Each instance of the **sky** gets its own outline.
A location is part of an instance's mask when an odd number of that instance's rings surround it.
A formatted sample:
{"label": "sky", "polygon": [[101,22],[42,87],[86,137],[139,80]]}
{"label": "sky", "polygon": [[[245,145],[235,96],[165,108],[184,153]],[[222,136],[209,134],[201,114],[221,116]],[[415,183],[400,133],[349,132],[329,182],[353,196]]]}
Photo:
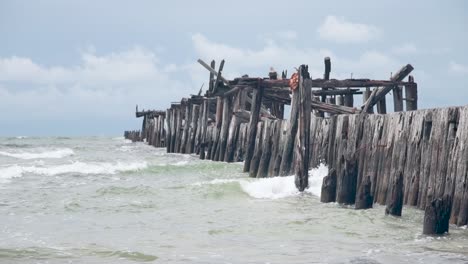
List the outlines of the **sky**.
{"label": "sky", "polygon": [[[202,85],[207,86],[208,72],[195,61],[200,58],[207,62],[215,59],[217,63],[225,59],[224,75],[229,79],[246,74],[252,77],[266,77],[271,66],[280,71],[287,69],[290,74],[300,64],[308,64],[312,78],[321,78],[323,74],[323,57],[330,56],[332,63],[331,79],[362,78],[387,79],[404,65],[410,63],[415,69],[412,74],[418,84],[419,108],[429,108],[468,104],[468,1],[332,1],[203,1],[124,1],[112,0],[90,1],[40,0],[36,1],[0,0],[0,136],[119,136],[125,130],[141,128],[141,120],[134,118],[135,105],[145,109],[165,110],[174,102],[192,94],[196,94]],[[393,106],[387,102],[388,109]]]}

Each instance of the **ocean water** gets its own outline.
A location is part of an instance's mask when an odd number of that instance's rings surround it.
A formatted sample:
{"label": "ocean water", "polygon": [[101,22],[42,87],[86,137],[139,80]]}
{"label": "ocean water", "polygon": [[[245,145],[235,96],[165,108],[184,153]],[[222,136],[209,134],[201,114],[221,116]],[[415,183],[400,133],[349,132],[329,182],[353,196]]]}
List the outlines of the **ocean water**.
{"label": "ocean water", "polygon": [[295,190],[293,177],[252,179],[242,172],[242,164],[202,161],[193,155],[166,154],[164,149],[157,149],[141,143],[132,143],[121,138],[90,137],[86,138],[47,138],[19,137],[0,139],[0,263],[281,263],[468,263],[468,230],[464,227],[451,226],[449,235],[435,237],[422,235],[423,212],[413,208],[405,207],[401,218],[385,216],[383,206],[357,211],[349,207],[319,202],[321,182],[328,169],[323,165],[310,171],[310,188],[301,194]]}

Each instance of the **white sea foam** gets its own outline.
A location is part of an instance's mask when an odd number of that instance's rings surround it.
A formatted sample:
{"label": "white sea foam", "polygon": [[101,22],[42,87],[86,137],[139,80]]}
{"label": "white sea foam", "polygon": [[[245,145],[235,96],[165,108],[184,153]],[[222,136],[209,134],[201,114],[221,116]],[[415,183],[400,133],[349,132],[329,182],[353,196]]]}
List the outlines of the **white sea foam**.
{"label": "white sea foam", "polygon": [[[250,182],[244,181],[240,183],[242,188],[244,192],[255,198],[260,198],[275,199],[298,195],[299,193],[295,185],[294,176],[288,176],[284,177],[263,178]],[[328,173],[328,169],[326,165],[320,164],[317,168],[313,168],[313,169],[309,171],[309,187],[305,191],[314,195],[320,197],[322,183],[323,179]]]}
{"label": "white sea foam", "polygon": [[[276,177],[256,179],[249,180],[245,179],[216,179],[209,181],[193,183],[194,186],[198,186],[216,184],[224,184],[234,182],[238,182],[242,190],[250,196],[254,198],[265,199],[278,199],[297,195],[300,193],[295,186],[294,176],[287,176],[285,177]],[[328,169],[326,165],[321,164],[317,167],[309,171],[309,187],[305,191],[316,196],[320,196],[323,178],[328,174]]]}
{"label": "white sea foam", "polygon": [[52,176],[69,173],[88,174],[115,174],[119,172],[140,170],[145,168],[149,165],[145,162],[122,163],[124,162],[110,163],[105,162],[97,163],[86,163],[77,161],[69,164],[64,164],[45,167],[46,166],[22,166],[16,165],[0,168],[0,179],[4,179],[5,182],[12,178],[21,177],[25,173],[29,173]]}
{"label": "white sea foam", "polygon": [[197,182],[191,185],[195,186],[210,185],[222,184],[236,182],[241,182],[246,180],[236,179],[215,179],[210,181]]}
{"label": "white sea foam", "polygon": [[12,152],[6,151],[0,151],[0,155],[12,157],[20,159],[35,159],[56,158],[62,158],[68,156],[70,156],[74,154],[73,150],[68,148],[59,148],[57,149],[38,149],[30,151],[31,152],[19,151]]}
{"label": "white sea foam", "polygon": [[12,178],[21,177],[22,175],[22,169],[21,167],[17,165],[14,165],[12,166],[0,168],[0,183],[2,183],[9,182]]}

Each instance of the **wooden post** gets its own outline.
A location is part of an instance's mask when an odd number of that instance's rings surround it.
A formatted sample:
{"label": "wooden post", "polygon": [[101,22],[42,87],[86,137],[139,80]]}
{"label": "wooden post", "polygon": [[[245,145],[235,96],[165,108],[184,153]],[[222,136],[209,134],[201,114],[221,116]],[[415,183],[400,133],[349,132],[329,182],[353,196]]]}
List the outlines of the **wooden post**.
{"label": "wooden post", "polygon": [[423,230],[423,234],[443,234],[449,231],[449,223],[451,212],[452,202],[452,198],[448,195],[446,195],[441,198],[438,198],[431,201],[431,203],[426,206],[425,210]]}
{"label": "wooden post", "polygon": [[293,161],[293,156],[294,144],[298,128],[298,124],[300,104],[300,94],[297,88],[292,91],[291,111],[290,114],[289,124],[285,140],[284,145],[281,163],[279,173],[282,176],[290,175]]}
{"label": "wooden post", "polygon": [[244,166],[244,172],[248,172],[250,168],[250,163],[253,156],[255,145],[255,138],[257,131],[257,124],[260,118],[260,111],[261,107],[264,88],[261,84],[261,79],[259,79],[257,84],[257,88],[253,90],[251,110],[251,114],[250,118],[248,131],[247,136],[247,141],[245,157]]}
{"label": "wooden post", "polygon": [[272,139],[274,131],[274,122],[276,121],[266,119],[264,122],[264,126],[262,140],[262,151],[260,160],[258,170],[256,177],[260,178],[269,177],[268,172],[270,161],[270,160],[272,153],[272,146],[273,142]]}
{"label": "wooden post", "polygon": [[[344,105],[349,107],[353,107],[354,103],[353,93],[349,92],[345,94],[344,99]],[[347,89],[350,90],[350,88]]]}
{"label": "wooden post", "polygon": [[[207,94],[210,95],[213,93],[215,78],[214,80],[214,75],[210,70],[209,81],[209,89]],[[212,59],[210,67],[214,69],[215,67],[215,60],[213,60]]]}
{"label": "wooden post", "polygon": [[[367,101],[371,95],[372,91],[371,92],[370,87],[366,87],[366,89],[363,94],[363,104],[365,105]],[[372,113],[374,112],[373,107],[369,107],[366,112],[368,113]],[[369,102],[368,102],[369,104],[371,103]]]}
{"label": "wooden post", "polygon": [[204,100],[203,104],[202,113],[202,118],[201,116],[202,121],[200,139],[200,159],[204,160],[206,156],[205,149],[207,146],[207,132],[208,116],[209,106],[209,102],[208,100]]}
{"label": "wooden post", "polygon": [[322,183],[320,200],[324,203],[334,202],[336,201],[336,197],[337,177],[336,170],[331,168],[328,174],[328,175],[323,178],[323,182]]}
{"label": "wooden post", "polygon": [[[384,95],[377,103],[377,112],[380,114],[385,114],[387,113],[386,108],[386,99]],[[377,93],[379,93],[378,90]],[[374,88],[377,89],[379,88]]]}
{"label": "wooden post", "polygon": [[403,179],[403,174],[400,172],[397,177],[394,181],[391,188],[391,194],[388,198],[386,203],[387,203],[386,207],[385,214],[390,214],[396,216],[401,216],[403,204],[404,187],[403,184],[404,184]]}
{"label": "wooden post", "polygon": [[264,125],[265,125],[263,121],[261,121],[257,123],[257,128],[254,147],[254,152],[250,163],[249,174],[250,177],[257,177],[258,170],[262,153],[263,144],[262,140],[263,136],[262,134],[264,129]]}
{"label": "wooden post", "polygon": [[191,121],[192,110],[192,106],[191,101],[189,98],[184,106],[185,106],[185,109],[182,111],[185,111],[184,119],[184,123],[183,127],[182,136],[181,140],[180,153],[187,153],[187,146],[189,135],[189,129]]}
{"label": "wooden post", "polygon": [[195,148],[195,144],[198,126],[200,107],[200,105],[195,105],[195,103],[192,107],[191,125],[189,129],[189,140],[187,146],[187,153],[193,153]]}
{"label": "wooden post", "polygon": [[226,96],[223,100],[223,114],[222,123],[218,148],[219,150],[219,156],[217,153],[215,160],[218,161],[224,161],[226,154],[226,149],[228,137],[229,130],[230,120],[232,116],[232,98]]}
{"label": "wooden post", "polygon": [[418,84],[414,83],[414,79],[413,76],[410,75],[407,81],[411,84],[405,86],[405,95],[406,107],[406,111],[410,111],[417,110],[418,106],[417,99],[418,101],[417,85]]}
{"label": "wooden post", "polygon": [[337,202],[344,204],[354,204],[356,195],[356,189],[358,174],[358,169],[357,160],[353,157],[346,159],[342,155],[341,160],[341,171],[339,174],[340,179],[340,183],[337,187]]}
{"label": "wooden post", "polygon": [[295,184],[299,191],[304,191],[308,186],[308,176],[310,157],[310,139],[311,105],[311,94],[312,82],[308,70],[308,66],[302,65],[299,70],[299,87],[298,89],[300,101],[298,130],[295,147],[296,158],[295,175]]}
{"label": "wooden post", "polygon": [[[240,124],[236,115],[232,115],[232,111],[231,114],[232,117],[231,120],[229,127],[228,139],[227,140],[226,154],[223,161],[230,162],[234,161],[234,156],[236,148],[236,144],[238,143],[238,139],[239,129]],[[245,100],[246,94],[244,89],[240,89],[237,93],[234,100],[233,112],[235,112],[241,110],[241,105],[243,100]]]}
{"label": "wooden post", "polygon": [[216,105],[216,132],[214,135],[214,139],[210,159],[213,160],[219,160],[219,143],[223,114],[223,101],[222,97],[218,96],[217,98]]}
{"label": "wooden post", "polygon": [[399,112],[403,111],[403,103],[402,88],[398,86],[397,85],[394,89],[393,87],[393,94],[394,108],[394,112]]}
{"label": "wooden post", "polygon": [[367,176],[361,184],[360,184],[356,199],[355,205],[355,209],[365,209],[372,208],[373,206],[373,198],[371,190],[371,177]]}

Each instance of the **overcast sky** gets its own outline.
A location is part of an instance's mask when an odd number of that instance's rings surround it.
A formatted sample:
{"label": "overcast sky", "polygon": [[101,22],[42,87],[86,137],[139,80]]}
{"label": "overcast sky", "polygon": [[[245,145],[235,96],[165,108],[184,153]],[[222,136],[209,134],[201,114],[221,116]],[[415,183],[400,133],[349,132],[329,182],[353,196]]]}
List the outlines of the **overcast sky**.
{"label": "overcast sky", "polygon": [[266,76],[271,66],[280,71],[287,68],[289,73],[299,64],[308,64],[313,78],[323,77],[323,57],[330,56],[332,61],[331,78],[364,78],[387,79],[404,64],[411,63],[415,69],[413,74],[419,86],[419,107],[426,108],[468,104],[468,1],[299,1],[175,1],[84,1],[34,1],[2,0],[0,4],[0,136],[37,135],[121,135],[125,129],[137,129],[141,122],[134,117],[135,103],[143,108],[166,109],[172,101],[178,101],[183,97],[197,92],[202,84],[207,82],[208,72],[196,63],[198,57],[207,61],[226,59],[224,73],[229,79],[246,73],[252,76]]}

